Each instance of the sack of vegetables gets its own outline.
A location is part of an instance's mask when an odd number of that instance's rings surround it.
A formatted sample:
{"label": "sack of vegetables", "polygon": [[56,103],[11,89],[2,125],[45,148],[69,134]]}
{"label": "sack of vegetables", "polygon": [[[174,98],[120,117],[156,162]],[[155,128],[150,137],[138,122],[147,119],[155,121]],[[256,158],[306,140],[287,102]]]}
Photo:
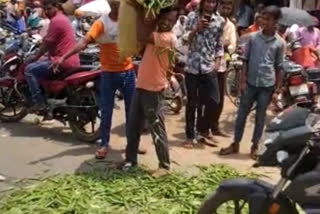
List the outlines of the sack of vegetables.
{"label": "sack of vegetables", "polygon": [[123,0],[120,7],[119,28],[119,45],[120,53],[121,57],[127,57],[137,55],[141,49],[145,45],[138,42],[139,41],[144,41],[146,37],[150,36],[150,33],[154,31],[156,26],[155,21],[161,9],[172,6],[177,3],[177,0]]}

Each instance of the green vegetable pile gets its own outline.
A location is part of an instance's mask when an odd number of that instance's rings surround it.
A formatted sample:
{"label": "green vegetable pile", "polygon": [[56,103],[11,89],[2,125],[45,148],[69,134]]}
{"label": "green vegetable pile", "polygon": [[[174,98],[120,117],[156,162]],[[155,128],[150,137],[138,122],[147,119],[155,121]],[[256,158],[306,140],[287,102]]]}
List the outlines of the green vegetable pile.
{"label": "green vegetable pile", "polygon": [[74,175],[56,176],[46,179],[29,187],[17,190],[10,194],[3,197],[0,203],[0,214],[110,214],[142,214],[146,213],[155,214],[174,214],[195,213],[206,196],[216,188],[220,181],[227,178],[249,176],[240,174],[228,167],[220,165],[213,165],[208,167],[199,167],[199,173],[195,176],[188,176],[177,173],[173,173],[167,176],[156,178],[151,177],[147,172],[141,169],[126,173],[116,170],[98,171],[87,173]]}

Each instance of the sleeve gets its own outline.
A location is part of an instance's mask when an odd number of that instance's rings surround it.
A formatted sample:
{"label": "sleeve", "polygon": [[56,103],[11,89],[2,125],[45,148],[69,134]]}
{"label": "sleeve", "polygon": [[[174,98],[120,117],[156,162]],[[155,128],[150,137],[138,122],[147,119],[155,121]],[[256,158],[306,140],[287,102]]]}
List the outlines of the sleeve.
{"label": "sleeve", "polygon": [[44,39],[44,41],[50,43],[54,44],[57,43],[58,40],[60,40],[63,27],[64,26],[60,25],[62,24],[55,21],[51,21],[48,28],[47,34]]}
{"label": "sleeve", "polygon": [[284,61],[285,53],[285,45],[284,41],[281,41],[281,46],[279,46],[279,48],[277,50],[275,62],[275,66],[277,69],[281,69]]}
{"label": "sleeve", "polygon": [[195,14],[196,16],[195,12],[190,12],[192,13],[189,13],[185,26],[185,28],[184,33],[182,37],[185,42],[189,41],[189,36],[193,29],[195,24]]}
{"label": "sleeve", "polygon": [[245,46],[244,54],[243,59],[247,61],[249,60],[250,56],[252,41],[252,36],[251,34],[247,36],[249,37],[249,38]]}
{"label": "sleeve", "polygon": [[95,41],[100,35],[104,33],[104,26],[102,22],[103,21],[97,20],[96,20],[91,27],[88,33],[86,34],[86,38],[87,38],[91,41]]}
{"label": "sleeve", "polygon": [[230,26],[230,43],[228,47],[229,54],[230,53],[234,53],[236,49],[237,43],[237,34],[236,29],[234,24],[232,23]]}
{"label": "sleeve", "polygon": [[225,24],[225,22],[223,21],[220,28],[220,33],[217,39],[218,41],[215,48],[216,53],[216,57],[223,57],[224,55],[224,51],[223,36],[223,31]]}

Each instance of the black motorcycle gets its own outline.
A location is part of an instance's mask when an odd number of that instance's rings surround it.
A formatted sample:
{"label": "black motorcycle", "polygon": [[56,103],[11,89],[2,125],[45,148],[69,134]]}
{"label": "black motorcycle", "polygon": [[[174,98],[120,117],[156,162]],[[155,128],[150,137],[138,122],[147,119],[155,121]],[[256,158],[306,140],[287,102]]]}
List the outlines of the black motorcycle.
{"label": "black motorcycle", "polygon": [[256,214],[299,214],[298,204],[307,214],[320,214],[320,183],[319,134],[319,115],[313,113],[306,108],[296,107],[291,107],[277,116],[266,128],[266,139],[261,149],[257,163],[255,165],[256,167],[277,166],[281,168],[281,180],[274,186],[265,182],[255,179],[231,179],[223,181],[214,193],[207,198],[198,211],[199,214],[232,214],[230,213],[239,214],[243,213]]}

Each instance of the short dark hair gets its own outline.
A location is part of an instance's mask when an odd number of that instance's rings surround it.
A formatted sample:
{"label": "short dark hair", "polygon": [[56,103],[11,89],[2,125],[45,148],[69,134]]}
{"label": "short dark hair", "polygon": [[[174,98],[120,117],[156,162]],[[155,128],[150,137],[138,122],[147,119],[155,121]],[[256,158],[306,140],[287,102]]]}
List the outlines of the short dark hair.
{"label": "short dark hair", "polygon": [[46,6],[51,5],[55,7],[60,8],[61,6],[62,1],[60,0],[43,0],[42,3],[43,6]]}
{"label": "short dark hair", "polygon": [[[205,7],[203,5],[206,0],[201,0],[200,3],[199,7],[200,9],[200,13],[204,12],[203,11],[203,7]],[[214,12],[217,12],[218,9],[220,4],[220,0],[216,0],[216,6]]]}
{"label": "short dark hair", "polygon": [[222,0],[221,3],[221,5],[233,5],[233,0]]}
{"label": "short dark hair", "polygon": [[269,6],[263,9],[265,10],[262,11],[262,15],[270,15],[276,20],[278,20],[282,18],[282,13],[280,8],[276,6],[272,5],[270,6]]}
{"label": "short dark hair", "polygon": [[177,18],[179,13],[180,8],[176,6],[170,6],[172,7],[167,7],[160,10],[159,16],[162,16],[167,14],[171,12],[177,12]]}

